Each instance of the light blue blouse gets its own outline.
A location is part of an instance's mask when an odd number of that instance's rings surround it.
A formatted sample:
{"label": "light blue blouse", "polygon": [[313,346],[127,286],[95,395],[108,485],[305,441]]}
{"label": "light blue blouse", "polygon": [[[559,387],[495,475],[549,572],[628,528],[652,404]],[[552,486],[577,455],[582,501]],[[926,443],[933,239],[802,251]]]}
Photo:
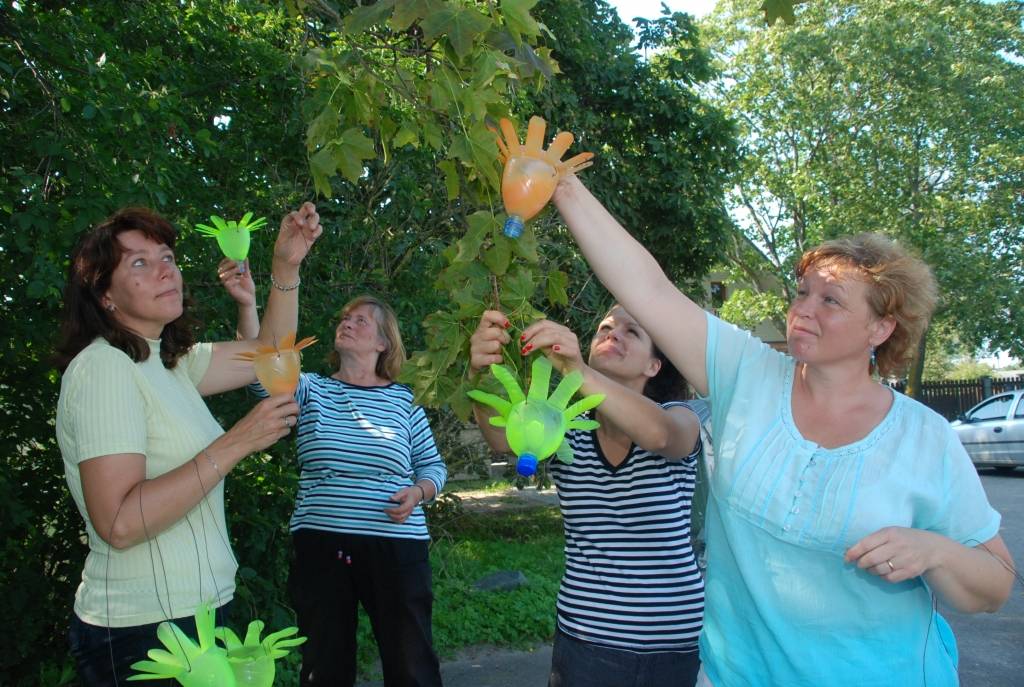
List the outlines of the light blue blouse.
{"label": "light blue blouse", "polygon": [[846,550],[863,537],[889,525],[933,531],[972,547],[997,535],[1001,516],[990,506],[974,468],[947,421],[923,405],[896,392],[889,413],[865,438],[841,448],[825,449],[803,438],[794,423],[790,404],[795,361],[741,330],[708,315],[707,366],[715,455],[706,523],[708,560],[705,625],[700,642],[705,671],[715,687],[758,685],[814,686],[887,685],[941,687],[958,684],[956,643],[947,624],[934,608],[931,592],[921,577],[893,585],[842,560]]}

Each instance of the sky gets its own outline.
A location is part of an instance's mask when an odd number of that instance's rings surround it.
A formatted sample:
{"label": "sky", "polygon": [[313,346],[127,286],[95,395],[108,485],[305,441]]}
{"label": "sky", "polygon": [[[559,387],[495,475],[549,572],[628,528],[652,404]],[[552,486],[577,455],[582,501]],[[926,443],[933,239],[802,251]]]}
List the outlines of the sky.
{"label": "sky", "polygon": [[[616,8],[622,20],[629,25],[632,25],[632,17],[639,17],[651,19],[660,17],[662,0],[607,0],[610,5]],[[715,4],[715,0],[665,0],[665,4],[669,7],[670,11],[679,11],[686,12],[698,18],[710,12]]]}

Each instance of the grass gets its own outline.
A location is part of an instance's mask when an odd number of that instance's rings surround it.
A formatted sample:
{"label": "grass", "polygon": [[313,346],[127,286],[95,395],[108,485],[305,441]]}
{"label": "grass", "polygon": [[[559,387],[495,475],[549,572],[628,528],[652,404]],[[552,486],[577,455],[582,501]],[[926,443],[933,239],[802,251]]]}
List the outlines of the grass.
{"label": "grass", "polygon": [[[434,598],[433,617],[434,646],[442,660],[450,658],[460,649],[479,644],[524,648],[552,638],[555,624],[555,598],[564,567],[562,523],[557,507],[546,507],[502,512],[472,513],[455,507],[430,520],[434,541],[431,548]],[[358,666],[361,679],[379,679],[378,656],[368,619],[360,611]],[[515,590],[482,592],[474,589],[473,584],[482,577],[501,570],[522,571],[529,583]]]}

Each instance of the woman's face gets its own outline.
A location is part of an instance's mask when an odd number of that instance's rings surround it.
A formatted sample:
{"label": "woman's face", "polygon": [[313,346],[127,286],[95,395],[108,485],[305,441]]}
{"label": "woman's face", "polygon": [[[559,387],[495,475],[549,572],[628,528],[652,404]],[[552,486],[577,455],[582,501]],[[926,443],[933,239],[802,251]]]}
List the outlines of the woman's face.
{"label": "woman's face", "polygon": [[847,360],[863,360],[866,366],[871,347],[882,344],[892,331],[892,318],[878,318],[868,302],[869,285],[857,277],[851,269],[840,269],[810,266],[799,281],[796,296],[790,306],[787,317],[787,340],[790,354],[798,361],[813,364],[829,363]]}
{"label": "woman's face", "polygon": [[350,310],[343,316],[336,329],[335,349],[340,352],[344,351],[350,353],[383,353],[387,348],[386,340],[380,334],[380,330],[375,313],[375,308],[369,304],[362,304]]}
{"label": "woman's face", "polygon": [[591,342],[588,363],[592,368],[621,381],[644,381],[655,376],[660,369],[661,363],[653,353],[653,343],[644,329],[620,306],[615,306],[601,322]]}
{"label": "woman's face", "polygon": [[120,261],[112,273],[110,287],[103,297],[101,305],[108,310],[113,306],[112,315],[120,324],[146,338],[155,339],[159,338],[164,327],[181,316],[183,311],[182,280],[172,249],[165,244],[156,242],[136,229],[120,233],[116,238],[122,249]]}

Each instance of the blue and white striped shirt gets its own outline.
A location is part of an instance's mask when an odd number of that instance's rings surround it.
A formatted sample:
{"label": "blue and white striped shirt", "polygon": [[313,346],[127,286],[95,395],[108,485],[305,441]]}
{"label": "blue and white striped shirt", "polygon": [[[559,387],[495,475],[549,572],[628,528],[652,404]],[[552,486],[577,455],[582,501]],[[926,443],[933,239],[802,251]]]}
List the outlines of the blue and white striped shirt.
{"label": "blue and white striped shirt", "polygon": [[[549,467],[558,492],[564,522],[566,567],[556,603],[559,628],[569,635],[594,644],[638,652],[667,651],[696,651],[703,618],[704,585],[690,542],[690,511],[700,447],[683,461],[672,461],[632,445],[624,462],[613,467],[604,455],[593,431],[572,430],[566,435],[575,457],[571,466],[552,459]],[[705,402],[667,403],[662,407],[686,406],[699,416],[707,414]]]}
{"label": "blue and white striped shirt", "polygon": [[439,494],[446,481],[447,469],[438,451],[423,408],[413,404],[413,394],[409,387],[395,383],[381,387],[361,387],[317,374],[301,374],[296,398],[300,406],[297,436],[298,461],[300,469],[299,489],[290,525],[290,530],[309,529],[343,533],[424,540],[429,538],[422,507],[417,506],[404,523],[393,523],[384,511],[396,505],[389,498],[399,489],[410,486],[420,479],[430,479]]}

